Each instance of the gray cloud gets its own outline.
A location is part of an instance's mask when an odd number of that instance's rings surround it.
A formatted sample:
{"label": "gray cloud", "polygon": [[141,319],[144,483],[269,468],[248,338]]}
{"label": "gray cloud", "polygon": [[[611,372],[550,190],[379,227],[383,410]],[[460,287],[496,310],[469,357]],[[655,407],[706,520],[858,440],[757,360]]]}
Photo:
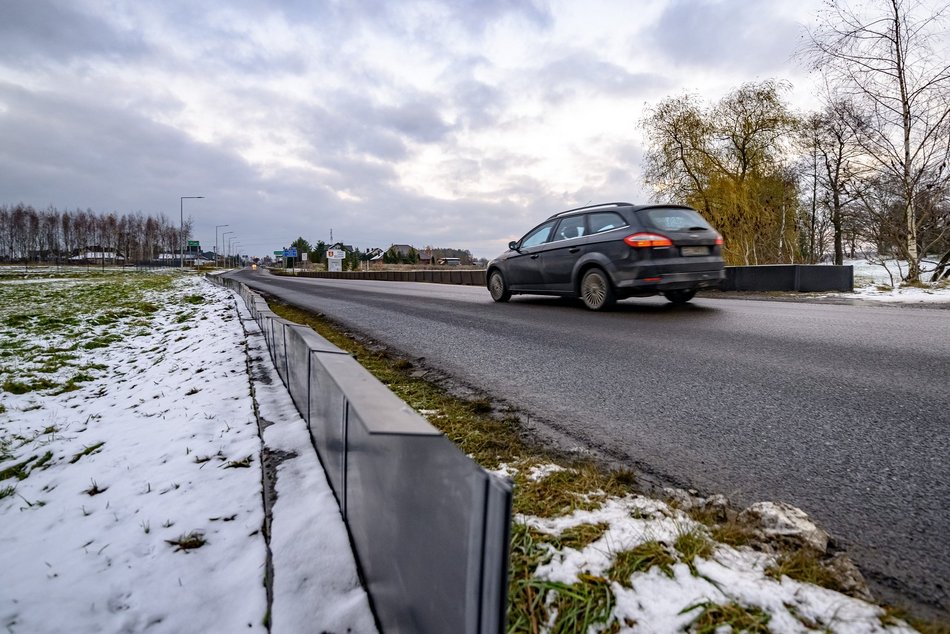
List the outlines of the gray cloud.
{"label": "gray cloud", "polygon": [[643,97],[670,85],[669,80],[659,75],[651,73],[631,73],[622,67],[599,57],[593,51],[575,50],[545,66],[537,77],[548,102],[559,103],[567,99],[598,97]]}
{"label": "gray cloud", "polygon": [[99,55],[124,58],[137,57],[146,53],[148,48],[137,33],[126,31],[117,31],[103,19],[83,12],[68,0],[8,0],[0,4],[0,61],[34,64],[48,60],[64,62],[90,55]]}
{"label": "gray cloud", "polygon": [[467,79],[456,82],[450,94],[450,99],[455,107],[460,113],[458,124],[464,128],[473,129],[481,129],[491,126],[496,122],[503,112],[510,99],[508,95],[498,88],[473,79]]}
{"label": "gray cloud", "polygon": [[[797,23],[774,15],[766,3],[751,4],[746,0],[674,0],[663,13],[656,27],[647,34],[645,41],[659,48],[658,53],[676,62],[704,67],[708,72],[715,72],[715,68],[740,69],[750,72],[774,72],[786,64],[797,46],[802,30]],[[636,46],[644,45],[642,40]]]}

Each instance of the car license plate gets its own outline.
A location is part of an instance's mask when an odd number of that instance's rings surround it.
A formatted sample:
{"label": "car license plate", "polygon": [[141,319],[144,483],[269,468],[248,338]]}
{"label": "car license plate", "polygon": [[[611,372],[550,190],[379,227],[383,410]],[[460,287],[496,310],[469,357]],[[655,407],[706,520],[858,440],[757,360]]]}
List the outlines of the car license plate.
{"label": "car license plate", "polygon": [[709,247],[705,246],[685,246],[681,248],[681,252],[682,256],[704,256],[709,255]]}

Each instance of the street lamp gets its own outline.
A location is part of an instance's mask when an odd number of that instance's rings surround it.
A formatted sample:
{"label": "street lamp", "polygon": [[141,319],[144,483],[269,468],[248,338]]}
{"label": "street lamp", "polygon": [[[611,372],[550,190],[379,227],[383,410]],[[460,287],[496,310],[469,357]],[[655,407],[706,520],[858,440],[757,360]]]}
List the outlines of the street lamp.
{"label": "street lamp", "polygon": [[226,266],[228,266],[228,264],[227,263],[230,257],[232,243],[237,239],[237,236],[232,236],[232,237],[228,239],[228,241],[226,253]]}
{"label": "street lamp", "polygon": [[183,199],[198,199],[205,198],[202,196],[184,196],[180,198],[180,268],[184,268],[184,243],[183,220]]}
{"label": "street lamp", "polygon": [[222,240],[221,246],[224,247],[226,243],[225,238],[226,235],[235,233],[235,231],[225,231],[227,232],[222,232],[221,236]]}
{"label": "street lamp", "polygon": [[237,267],[239,262],[239,250],[243,245],[237,242],[232,245],[234,250],[234,266]]}
{"label": "street lamp", "polygon": [[229,224],[223,224],[221,225],[216,225],[215,228],[216,232],[215,249],[215,268],[218,264],[218,228],[230,226]]}

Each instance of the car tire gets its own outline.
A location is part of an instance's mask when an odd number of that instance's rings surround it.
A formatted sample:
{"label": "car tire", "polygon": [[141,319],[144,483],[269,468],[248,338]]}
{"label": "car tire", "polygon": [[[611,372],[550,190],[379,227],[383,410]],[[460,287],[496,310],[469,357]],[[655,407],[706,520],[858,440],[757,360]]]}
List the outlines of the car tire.
{"label": "car tire", "polygon": [[684,304],[690,301],[696,294],[696,289],[679,289],[677,290],[667,291],[663,293],[667,300],[668,300],[674,304]]}
{"label": "car tire", "polygon": [[597,311],[606,309],[612,306],[616,302],[616,297],[611,283],[605,272],[597,268],[592,268],[585,273],[580,284],[580,299],[589,310]]}
{"label": "car tire", "polygon": [[500,271],[495,270],[490,274],[487,286],[493,300],[499,303],[507,302],[511,298],[511,293]]}

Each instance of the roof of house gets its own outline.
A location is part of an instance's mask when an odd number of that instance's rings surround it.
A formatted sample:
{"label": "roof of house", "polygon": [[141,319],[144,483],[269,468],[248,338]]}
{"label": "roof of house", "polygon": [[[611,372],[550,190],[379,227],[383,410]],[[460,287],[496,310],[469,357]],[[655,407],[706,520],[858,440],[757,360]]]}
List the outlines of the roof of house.
{"label": "roof of house", "polygon": [[397,252],[401,255],[408,255],[411,250],[416,250],[411,245],[405,244],[394,244],[389,247]]}

